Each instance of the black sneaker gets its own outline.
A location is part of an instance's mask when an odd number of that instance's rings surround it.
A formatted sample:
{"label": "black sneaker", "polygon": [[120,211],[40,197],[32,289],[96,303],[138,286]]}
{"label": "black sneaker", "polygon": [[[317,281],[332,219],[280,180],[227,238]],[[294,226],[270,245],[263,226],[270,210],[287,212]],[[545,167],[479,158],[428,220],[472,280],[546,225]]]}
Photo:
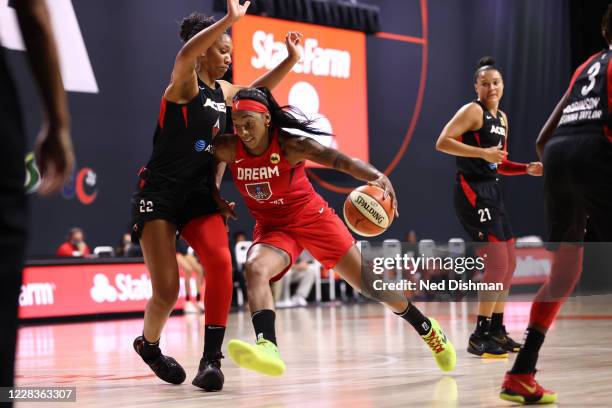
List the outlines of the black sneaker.
{"label": "black sneaker", "polygon": [[[159,356],[149,361],[143,359],[145,362],[159,378],[166,382],[177,385],[183,383],[186,377],[186,373],[180,364],[174,358],[163,355],[160,350]],[[142,357],[141,353],[145,341],[143,336],[139,336],[134,341],[133,346],[135,351]]]}
{"label": "black sneaker", "polygon": [[511,352],[517,352],[521,349],[521,344],[515,341],[509,337],[504,325],[497,331],[489,333],[492,340],[505,350]]}
{"label": "black sneaker", "polygon": [[221,391],[224,383],[224,376],[221,370],[221,364],[220,359],[224,358],[220,351],[216,351],[218,352],[205,354],[200,361],[198,372],[192,382],[193,385],[207,391]]}
{"label": "black sneaker", "polygon": [[472,333],[469,339],[469,342],[467,350],[468,352],[484,358],[504,358],[508,357],[507,351],[493,341],[488,333],[483,335]]}

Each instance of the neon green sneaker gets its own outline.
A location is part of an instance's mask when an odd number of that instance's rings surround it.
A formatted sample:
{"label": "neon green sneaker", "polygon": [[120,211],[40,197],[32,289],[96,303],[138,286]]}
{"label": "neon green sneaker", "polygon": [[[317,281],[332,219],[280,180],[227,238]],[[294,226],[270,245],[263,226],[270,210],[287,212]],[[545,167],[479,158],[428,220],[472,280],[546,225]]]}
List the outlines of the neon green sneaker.
{"label": "neon green sneaker", "polygon": [[454,347],[450,340],[446,336],[439,324],[435,319],[429,318],[431,325],[430,331],[427,335],[421,336],[430,348],[438,366],[443,371],[451,371],[455,368],[456,362],[456,352]]}
{"label": "neon green sneaker", "polygon": [[283,374],[286,367],[280,356],[277,346],[272,342],[260,337],[254,345],[235,339],[231,340],[228,344],[228,353],[230,357],[238,366],[255,371],[259,373],[271,376],[279,376]]}

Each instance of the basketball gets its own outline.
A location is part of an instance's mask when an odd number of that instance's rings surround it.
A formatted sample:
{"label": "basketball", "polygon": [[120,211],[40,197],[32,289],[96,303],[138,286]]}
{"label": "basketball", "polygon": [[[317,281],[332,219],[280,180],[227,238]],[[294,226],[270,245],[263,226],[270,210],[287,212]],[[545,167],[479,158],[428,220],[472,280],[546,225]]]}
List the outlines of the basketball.
{"label": "basketball", "polygon": [[384,198],[384,190],[376,186],[364,185],[353,190],[346,199],[343,208],[344,219],[349,228],[354,232],[362,236],[370,237],[382,234],[392,223],[394,216],[391,197]]}
{"label": "basketball", "polygon": [[[0,241],[0,403],[79,401],[79,406],[171,405],[180,397],[181,408],[200,408],[203,401],[220,408],[269,405],[272,398],[287,407],[349,405],[396,406],[485,407],[536,404],[612,407],[612,388],[601,379],[612,378],[612,160],[612,0],[540,0],[536,8],[527,0],[496,0],[493,7],[483,7],[484,1],[261,0],[148,1],[146,7],[117,7],[109,1],[29,0],[0,2],[0,48],[0,57]],[[156,23],[145,35],[137,20]],[[36,70],[22,69],[24,56]],[[96,42],[96,36],[122,40]]]}

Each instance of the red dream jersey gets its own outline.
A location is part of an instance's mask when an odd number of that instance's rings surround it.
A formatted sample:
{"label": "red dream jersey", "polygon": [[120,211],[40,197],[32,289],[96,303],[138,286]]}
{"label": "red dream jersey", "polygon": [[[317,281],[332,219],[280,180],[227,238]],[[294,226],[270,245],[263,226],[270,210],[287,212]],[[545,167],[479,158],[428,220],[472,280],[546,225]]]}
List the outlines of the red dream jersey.
{"label": "red dream jersey", "polygon": [[[306,174],[304,161],[293,166],[286,160],[279,143],[279,130],[276,129],[267,150],[259,156],[254,156],[247,152],[242,142],[238,139],[236,143],[235,161],[229,165],[236,186],[243,198],[250,212],[259,224],[272,225],[283,225],[287,226],[298,221],[297,217],[306,210],[316,207],[317,210],[327,208],[327,204],[315,191]],[[303,225],[304,220],[298,220]]]}

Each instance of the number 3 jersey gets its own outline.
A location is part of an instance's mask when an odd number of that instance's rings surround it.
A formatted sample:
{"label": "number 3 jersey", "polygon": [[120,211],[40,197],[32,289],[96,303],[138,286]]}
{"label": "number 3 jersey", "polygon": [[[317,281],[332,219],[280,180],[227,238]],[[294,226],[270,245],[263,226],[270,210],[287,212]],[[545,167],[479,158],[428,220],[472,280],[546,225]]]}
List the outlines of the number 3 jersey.
{"label": "number 3 jersey", "polygon": [[568,90],[569,95],[553,137],[546,144],[543,158],[544,170],[544,191],[548,230],[547,242],[580,242],[585,240],[585,230],[591,241],[610,242],[612,237],[612,143],[612,67],[610,61],[612,50],[608,49],[593,55],[577,69],[572,77]]}
{"label": "number 3 jersey", "polygon": [[571,80],[569,88],[569,99],[558,125],[555,135],[565,135],[575,133],[595,132],[599,133],[603,131],[607,137],[612,139],[612,68],[610,61],[612,50],[604,50],[592,56],[576,70]]}

